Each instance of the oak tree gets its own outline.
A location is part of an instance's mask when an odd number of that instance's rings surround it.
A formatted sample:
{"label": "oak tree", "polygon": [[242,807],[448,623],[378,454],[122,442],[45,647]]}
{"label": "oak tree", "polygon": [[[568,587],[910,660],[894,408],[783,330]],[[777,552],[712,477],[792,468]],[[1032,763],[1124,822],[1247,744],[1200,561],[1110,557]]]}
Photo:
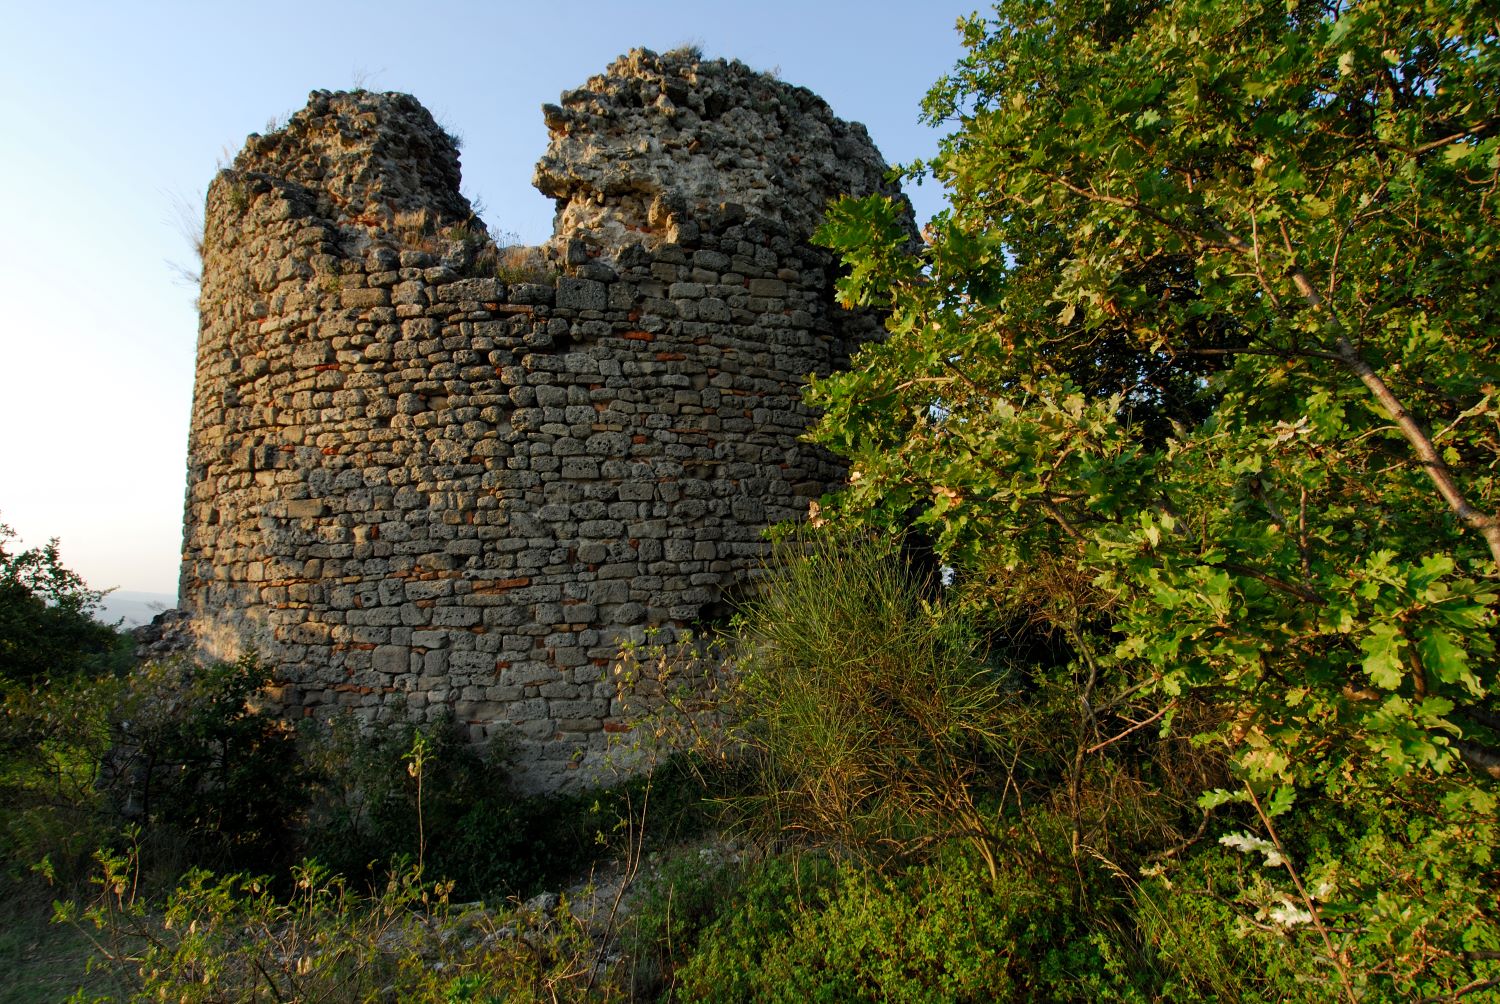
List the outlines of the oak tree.
{"label": "oak tree", "polygon": [[1448,898],[1344,881],[1325,869],[1331,897],[1362,913],[1369,938],[1450,940],[1493,902],[1500,711],[1497,701],[1496,609],[1500,586],[1500,407],[1500,63],[1495,5],[1455,0],[1109,2],[1105,0],[1009,0],[961,25],[968,54],[926,97],[925,118],[951,128],[937,156],[907,173],[945,186],[949,204],[912,247],[896,204],[877,198],[838,203],[820,235],[847,263],[840,296],[889,310],[889,336],[810,392],[825,414],[816,437],[853,460],[851,484],[831,510],[839,518],[894,526],[916,512],[971,600],[1066,636],[1099,743],[1137,727],[1167,728],[1188,698],[1211,702],[1219,718],[1201,736],[1226,748],[1265,825],[1301,791],[1329,798],[1397,799],[1415,820],[1402,861],[1452,893]]}

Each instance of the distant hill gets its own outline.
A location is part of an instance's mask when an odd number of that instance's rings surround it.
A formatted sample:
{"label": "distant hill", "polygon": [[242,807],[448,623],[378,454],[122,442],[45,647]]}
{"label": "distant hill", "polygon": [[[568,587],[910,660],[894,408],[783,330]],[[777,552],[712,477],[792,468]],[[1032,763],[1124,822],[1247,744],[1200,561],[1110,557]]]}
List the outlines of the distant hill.
{"label": "distant hill", "polygon": [[176,605],[177,597],[173,594],[117,590],[106,595],[101,604],[102,610],[96,615],[99,620],[111,624],[123,620],[123,627],[128,628],[148,623],[160,611]]}

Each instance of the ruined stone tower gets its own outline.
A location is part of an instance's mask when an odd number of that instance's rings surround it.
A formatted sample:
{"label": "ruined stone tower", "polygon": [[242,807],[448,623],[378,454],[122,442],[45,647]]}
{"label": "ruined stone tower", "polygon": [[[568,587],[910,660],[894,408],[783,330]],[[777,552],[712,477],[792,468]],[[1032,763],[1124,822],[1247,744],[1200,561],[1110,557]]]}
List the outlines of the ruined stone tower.
{"label": "ruined stone tower", "polygon": [[504,735],[522,745],[523,785],[555,787],[622,727],[605,670],[627,634],[694,623],[745,582],[765,554],[764,528],[798,516],[842,475],[835,460],[798,440],[812,418],[798,396],[806,374],[829,372],[878,325],[832,304],[829,256],[806,242],[831,197],[885,190],[884,165],[862,127],[837,120],[817,96],[732,63],[636,50],[544,112],[551,137],[535,183],[558,203],[555,238],[542,249],[495,248],[459,190],[459,158],[453,142],[409,95],[320,92],[278,132],[255,137],[209,188],[181,591],[204,654],[225,659],[253,649],[275,668],[284,707],[318,715],[344,705],[371,712],[398,699],[422,716],[451,711],[477,738]]}

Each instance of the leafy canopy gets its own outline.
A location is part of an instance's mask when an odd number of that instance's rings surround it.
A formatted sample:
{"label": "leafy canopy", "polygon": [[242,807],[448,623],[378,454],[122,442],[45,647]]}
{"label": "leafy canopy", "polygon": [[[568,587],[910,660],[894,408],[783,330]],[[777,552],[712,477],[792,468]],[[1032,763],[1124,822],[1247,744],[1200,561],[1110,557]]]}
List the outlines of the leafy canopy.
{"label": "leafy canopy", "polygon": [[819,238],[844,256],[843,301],[889,310],[889,336],[810,392],[825,413],[816,438],[853,461],[851,484],[830,512],[841,520],[926,529],[978,608],[1062,634],[1121,724],[1158,715],[1166,728],[1187,698],[1212,701],[1219,721],[1204,734],[1234,753],[1241,779],[1262,792],[1283,783],[1397,799],[1432,828],[1420,841],[1485,870],[1500,767],[1500,709],[1496,700],[1500,334],[1500,63],[1494,5],[1455,0],[1119,3],[1102,0],[1009,0],[961,25],[968,54],[925,100],[926,119],[953,128],[934,160],[906,170],[945,185],[951,203],[912,245],[899,206],[879,198],[838,203]]}
{"label": "leafy canopy", "polygon": [[1272,703],[1241,723],[1267,740],[1254,765],[1265,776],[1295,773],[1294,757],[1268,737],[1285,707],[1356,737],[1392,771],[1451,767],[1458,737],[1480,729],[1494,682],[1495,560],[1487,536],[1494,523],[1500,320],[1495,199],[1500,153],[1500,64],[1493,53],[1494,20],[1475,4],[1377,1],[1351,6],[1017,0],[963,26],[970,53],[927,97],[927,118],[959,125],[925,171],[950,188],[952,208],[930,223],[921,253],[908,254],[896,207],[879,199],[840,203],[821,236],[851,262],[842,297],[891,309],[890,338],[812,392],[826,413],[819,439],[855,459],[857,476],[843,509],[895,519],[915,511],[949,558],[980,580],[1008,584],[1036,554],[1071,554],[1088,600],[1123,638],[1113,655],[1144,667],[1166,693],[1207,685]]}

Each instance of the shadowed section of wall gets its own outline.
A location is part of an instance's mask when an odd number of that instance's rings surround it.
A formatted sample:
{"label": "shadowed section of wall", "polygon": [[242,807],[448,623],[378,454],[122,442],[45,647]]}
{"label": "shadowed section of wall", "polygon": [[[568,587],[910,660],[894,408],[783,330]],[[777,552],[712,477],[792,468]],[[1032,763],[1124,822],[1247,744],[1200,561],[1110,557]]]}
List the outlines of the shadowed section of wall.
{"label": "shadowed section of wall", "polygon": [[181,594],[205,654],[226,658],[254,648],[277,670],[276,698],[292,713],[324,714],[346,705],[371,713],[399,701],[419,716],[453,713],[476,739],[503,738],[520,744],[524,786],[541,789],[589,779],[611,733],[626,729],[607,669],[621,642],[655,626],[671,633],[743,586],[766,553],[765,527],[806,514],[808,502],[842,479],[835,459],[798,441],[812,417],[799,398],[804,378],[840,366],[857,341],[878,335],[877,319],[832,305],[829,257],[806,241],[829,197],[884,190],[883,165],[861,127],[839,122],[815,96],[732,63],[635,51],[546,111],[553,140],[538,170],[538,186],[558,200],[558,233],[545,249],[496,249],[460,194],[454,143],[409,95],[317,92],[280,132],[251,140],[209,190]]}

